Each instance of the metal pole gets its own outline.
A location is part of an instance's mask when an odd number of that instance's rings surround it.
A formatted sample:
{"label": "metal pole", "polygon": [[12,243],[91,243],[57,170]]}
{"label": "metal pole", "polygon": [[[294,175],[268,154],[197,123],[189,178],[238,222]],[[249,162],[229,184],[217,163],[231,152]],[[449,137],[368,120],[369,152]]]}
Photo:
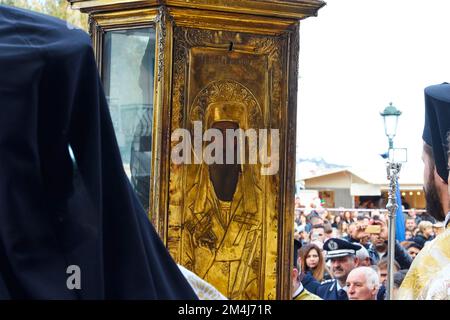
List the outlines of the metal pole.
{"label": "metal pole", "polygon": [[386,208],[388,211],[388,255],[387,278],[387,286],[386,290],[387,294],[386,299],[391,301],[393,297],[394,273],[395,249],[395,221],[396,213],[398,206],[397,204],[396,193],[398,186],[398,175],[401,168],[401,164],[390,160],[387,164],[387,175],[390,182],[389,186],[388,197],[388,202]]}
{"label": "metal pole", "polygon": [[389,138],[389,151],[392,150],[393,150],[393,139],[391,138]]}

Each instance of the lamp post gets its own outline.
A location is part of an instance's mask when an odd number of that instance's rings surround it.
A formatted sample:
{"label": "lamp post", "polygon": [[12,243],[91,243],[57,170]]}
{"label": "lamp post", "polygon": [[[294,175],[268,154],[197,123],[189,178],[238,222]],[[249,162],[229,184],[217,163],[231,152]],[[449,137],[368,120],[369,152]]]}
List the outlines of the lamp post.
{"label": "lamp post", "polygon": [[385,133],[389,140],[389,151],[394,148],[393,147],[393,138],[395,137],[397,128],[398,120],[399,116],[401,115],[401,111],[399,111],[396,107],[392,105],[392,101],[384,110],[384,111],[380,113],[383,118],[384,122]]}
{"label": "lamp post", "polygon": [[388,211],[389,224],[388,225],[388,257],[387,280],[387,300],[391,300],[393,296],[393,292],[394,276],[393,272],[395,252],[395,222],[396,212],[398,207],[397,203],[396,194],[398,186],[398,177],[401,167],[401,163],[395,161],[394,156],[393,138],[395,137],[398,123],[398,118],[402,113],[390,103],[381,114],[383,118],[384,122],[385,133],[389,140],[389,157],[386,165],[387,173],[387,177],[389,181],[388,202],[386,208]]}

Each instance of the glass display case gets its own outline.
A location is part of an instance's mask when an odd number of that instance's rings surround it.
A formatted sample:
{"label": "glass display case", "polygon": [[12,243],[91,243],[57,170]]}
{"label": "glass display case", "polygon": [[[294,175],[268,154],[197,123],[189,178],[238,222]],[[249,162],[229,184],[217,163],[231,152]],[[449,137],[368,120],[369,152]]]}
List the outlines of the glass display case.
{"label": "glass display case", "polygon": [[125,171],[144,208],[148,211],[150,204],[150,185],[152,146],[154,73],[155,59],[155,29],[148,27],[131,29],[113,30],[105,32],[103,42],[103,60],[102,77],[105,91]]}

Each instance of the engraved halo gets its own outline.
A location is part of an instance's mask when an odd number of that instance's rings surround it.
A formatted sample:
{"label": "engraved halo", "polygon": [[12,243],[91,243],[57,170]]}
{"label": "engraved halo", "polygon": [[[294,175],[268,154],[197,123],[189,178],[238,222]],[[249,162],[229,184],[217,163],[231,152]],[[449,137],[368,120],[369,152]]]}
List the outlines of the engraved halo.
{"label": "engraved halo", "polygon": [[249,128],[258,128],[263,127],[263,124],[261,108],[256,98],[248,88],[239,82],[232,80],[217,80],[211,82],[200,91],[195,98],[190,111],[190,121],[201,121],[203,122],[208,111],[208,107],[216,103],[233,102],[241,104],[245,110],[243,110],[238,113],[238,117],[242,119],[245,118],[245,122],[244,129]]}

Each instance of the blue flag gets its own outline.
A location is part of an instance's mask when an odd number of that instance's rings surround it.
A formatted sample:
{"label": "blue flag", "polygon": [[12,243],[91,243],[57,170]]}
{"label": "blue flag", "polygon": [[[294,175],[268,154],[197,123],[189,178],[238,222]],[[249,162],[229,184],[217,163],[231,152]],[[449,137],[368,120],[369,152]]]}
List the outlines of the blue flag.
{"label": "blue flag", "polygon": [[405,240],[405,222],[403,213],[402,204],[399,185],[397,179],[397,181],[396,202],[398,207],[397,208],[395,219],[396,236],[396,240],[400,241],[401,242]]}

